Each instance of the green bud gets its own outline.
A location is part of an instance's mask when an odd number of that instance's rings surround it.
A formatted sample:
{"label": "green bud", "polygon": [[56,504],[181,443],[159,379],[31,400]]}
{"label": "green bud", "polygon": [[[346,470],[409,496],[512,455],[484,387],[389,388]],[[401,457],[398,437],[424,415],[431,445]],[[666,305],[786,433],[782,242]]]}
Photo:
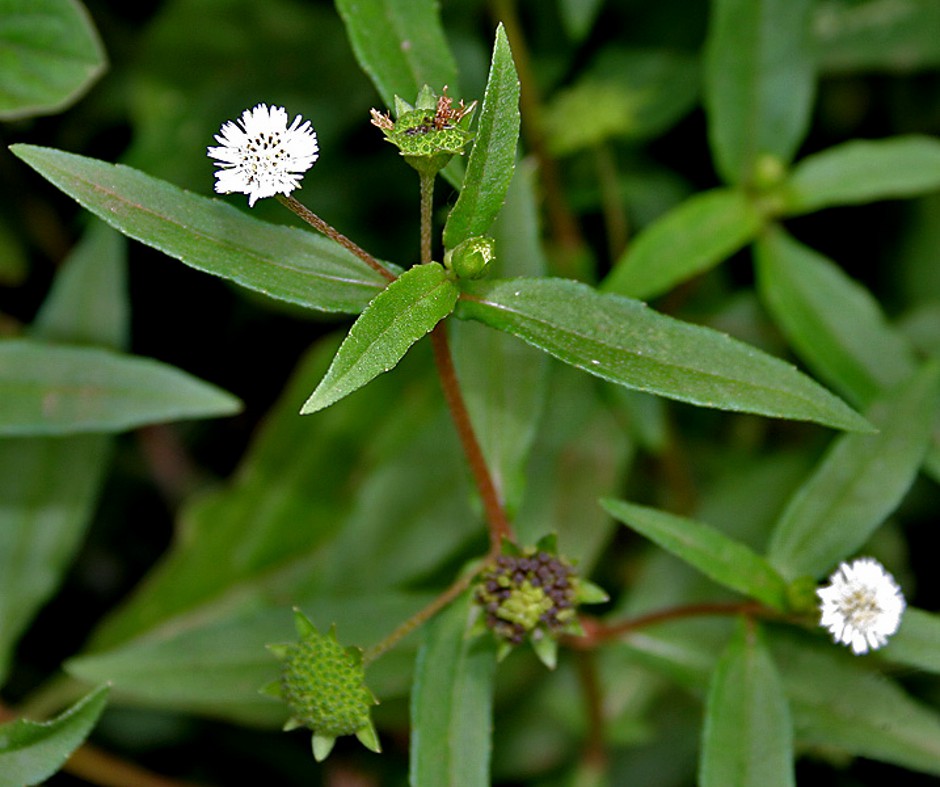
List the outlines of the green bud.
{"label": "green bud", "polygon": [[485,236],[477,236],[464,241],[445,253],[444,262],[445,266],[454,272],[458,278],[475,279],[482,278],[495,257],[495,239]]}
{"label": "green bud", "polygon": [[282,663],[280,680],[266,686],[262,691],[285,700],[293,712],[284,729],[307,727],[313,731],[313,750],[315,758],[320,762],[328,755],[337,737],[354,734],[372,751],[380,751],[378,739],[370,717],[370,708],[378,702],[366,685],[361,650],[354,647],[342,647],[337,640],[334,626],[327,635],[320,635],[314,624],[295,608],[295,625],[300,642],[267,646]]}
{"label": "green bud", "polygon": [[760,192],[770,191],[780,185],[786,177],[787,171],[783,162],[777,157],[771,154],[761,154],[755,162],[753,180],[755,188]]}
{"label": "green bud", "polygon": [[388,141],[395,145],[408,163],[422,174],[435,174],[447,164],[454,155],[463,154],[473,137],[465,128],[477,102],[465,106],[462,101],[455,107],[452,100],[446,94],[446,87],[442,95],[437,96],[426,84],[419,93],[414,107],[396,96],[395,103],[397,116],[395,120],[386,114],[371,109],[372,124],[380,128]]}

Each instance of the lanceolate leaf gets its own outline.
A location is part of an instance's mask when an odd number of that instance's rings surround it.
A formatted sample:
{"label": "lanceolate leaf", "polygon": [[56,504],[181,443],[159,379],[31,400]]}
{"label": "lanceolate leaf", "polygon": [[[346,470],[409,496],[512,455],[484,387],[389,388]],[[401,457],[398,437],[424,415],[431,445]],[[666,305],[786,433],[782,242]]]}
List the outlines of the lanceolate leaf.
{"label": "lanceolate leaf", "polygon": [[5,405],[0,410],[0,435],[55,435],[79,433],[121,431],[148,423],[235,413],[240,407],[238,400],[222,390],[196,379],[177,369],[149,359],[124,355],[98,348],[57,345],[25,339],[0,341],[0,397]]}
{"label": "lanceolate leaf", "polygon": [[892,198],[902,198],[940,189],[940,141],[926,136],[909,135],[874,141],[858,140],[847,142],[803,159],[794,167],[791,177],[782,189],[785,212],[792,215],[812,212],[833,205],[862,203]]}
{"label": "lanceolate leaf", "polygon": [[317,412],[361,387],[378,375],[393,368],[412,344],[434,328],[437,323],[453,311],[459,291],[438,262],[410,268],[374,299],[352,327],[324,378],[302,407],[302,415]]}
{"label": "lanceolate leaf", "polygon": [[107,686],[102,686],[89,694],[53,720],[41,723],[24,720],[15,721],[0,726],[0,787],[14,787],[42,783],[60,769],[74,750],[80,746],[91,731],[105,707],[108,691]]}
{"label": "lanceolate leaf", "polygon": [[5,0],[2,4],[2,24],[0,28],[0,118],[5,120],[55,112],[68,106],[84,93],[106,68],[106,57],[101,43],[85,8],[76,0]]}
{"label": "lanceolate leaf", "polygon": [[489,635],[473,638],[467,638],[468,594],[454,603],[427,626],[416,664],[411,706],[410,784],[415,785],[439,785],[443,787],[483,787],[490,784],[489,763],[492,744],[492,700],[496,661],[495,645]]}
{"label": "lanceolate leaf", "polygon": [[704,406],[815,422],[850,430],[871,430],[866,421],[833,395],[788,364],[718,332],[660,315],[640,302],[612,294],[601,294],[586,285],[563,279],[513,279],[466,284],[458,315],[478,320],[519,337],[563,361],[605,379],[633,388]]}
{"label": "lanceolate leaf", "polygon": [[803,138],[809,118],[815,80],[811,37],[810,12],[813,4],[808,0],[719,0],[712,4],[712,17],[706,47],[705,80],[705,102],[708,113],[710,143],[719,173],[730,184],[752,183],[760,156],[768,154],[787,165]]}
{"label": "lanceolate leaf", "polygon": [[908,378],[916,369],[916,360],[912,349],[902,336],[889,325],[875,298],[831,261],[799,243],[781,229],[775,229],[759,239],[756,255],[759,291],[762,299],[802,360],[817,374],[856,404],[867,405],[883,390],[890,388]]}
{"label": "lanceolate leaf", "polygon": [[639,234],[624,256],[619,259],[602,286],[605,291],[642,299],[662,294],[683,281],[716,265],[739,249],[756,235],[761,225],[761,216],[745,192],[729,189],[715,189],[690,198]]}
{"label": "lanceolate leaf", "polygon": [[912,483],[923,460],[931,436],[929,427],[937,410],[940,365],[928,364],[890,395],[875,402],[866,415],[881,430],[875,435],[852,434],[839,437],[810,478],[793,497],[774,529],[767,558],[789,579],[804,575],[821,576],[865,543],[872,533],[897,506]]}
{"label": "lanceolate leaf", "polygon": [[706,704],[699,781],[702,787],[789,787],[795,784],[793,765],[793,733],[789,708],[780,676],[755,622],[740,620],[735,634],[719,661],[712,679]]}
{"label": "lanceolate leaf", "polygon": [[668,551],[697,568],[716,582],[781,610],[787,607],[787,584],[770,564],[746,546],[706,524],[655,509],[606,498],[600,503],[612,516],[650,539]]}
{"label": "lanceolate leaf", "polygon": [[386,280],[345,249],[314,233],[262,222],[221,201],[197,196],[126,166],[115,165],[52,149],[20,144],[11,147],[12,152],[93,213],[123,233],[180,260],[190,266],[227,279],[263,294],[313,309],[357,313],[385,286]]}
{"label": "lanceolate leaf", "polygon": [[427,84],[438,93],[445,86],[449,86],[453,94],[458,94],[456,63],[447,44],[440,21],[438,0],[336,0],[337,9],[342,17],[356,57],[364,71],[369,75],[387,107],[393,107],[396,94],[408,102],[412,102],[423,85]]}
{"label": "lanceolate leaf", "polygon": [[443,235],[445,246],[451,249],[470,237],[485,234],[501,208],[512,178],[520,124],[519,102],[520,86],[505,30],[501,24],[497,29],[488,81],[474,141],[460,195],[447,220]]}

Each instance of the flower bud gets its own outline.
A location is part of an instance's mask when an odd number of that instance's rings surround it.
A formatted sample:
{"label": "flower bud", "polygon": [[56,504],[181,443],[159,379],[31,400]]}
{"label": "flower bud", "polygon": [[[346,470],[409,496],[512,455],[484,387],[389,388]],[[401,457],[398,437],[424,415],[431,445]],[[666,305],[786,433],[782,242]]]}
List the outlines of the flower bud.
{"label": "flower bud", "polygon": [[482,278],[495,257],[495,240],[487,236],[477,236],[464,241],[445,253],[444,264],[450,270],[459,278],[474,279]]}

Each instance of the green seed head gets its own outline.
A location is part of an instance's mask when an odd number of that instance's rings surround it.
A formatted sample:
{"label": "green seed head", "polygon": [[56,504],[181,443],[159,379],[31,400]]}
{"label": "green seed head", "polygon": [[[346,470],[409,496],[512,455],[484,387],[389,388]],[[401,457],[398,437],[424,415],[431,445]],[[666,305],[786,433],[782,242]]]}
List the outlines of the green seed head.
{"label": "green seed head", "polygon": [[295,610],[295,622],[300,642],[268,646],[283,663],[280,680],[265,690],[285,700],[291,708],[292,716],[286,725],[288,729],[304,726],[314,731],[314,752],[319,761],[328,754],[336,737],[354,734],[370,748],[378,752],[378,740],[371,722],[370,709],[377,701],[366,685],[361,651],[357,648],[341,646],[337,640],[334,627],[327,635],[322,635],[299,610]]}

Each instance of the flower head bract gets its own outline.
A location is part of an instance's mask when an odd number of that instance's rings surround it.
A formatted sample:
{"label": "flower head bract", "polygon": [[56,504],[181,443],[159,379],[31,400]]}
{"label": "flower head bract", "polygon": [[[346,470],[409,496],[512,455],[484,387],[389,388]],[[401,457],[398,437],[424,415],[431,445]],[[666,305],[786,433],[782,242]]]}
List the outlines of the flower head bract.
{"label": "flower head bract", "polygon": [[843,562],[829,578],[829,584],[815,591],[821,601],[821,617],[820,624],[831,632],[835,641],[850,645],[856,656],[884,646],[888,638],[898,630],[902,614],[906,606],[903,594],[893,578],[878,561],[871,558],[861,558],[849,563]]}
{"label": "flower head bract", "polygon": [[259,198],[271,197],[279,193],[288,196],[294,189],[299,188],[302,176],[318,158],[317,136],[309,121],[304,121],[298,114],[288,127],[288,114],[283,107],[270,107],[262,103],[243,112],[239,121],[226,121],[215,138],[221,145],[207,147],[208,156],[221,168],[216,172],[215,190],[219,193],[246,193],[252,207]]}

